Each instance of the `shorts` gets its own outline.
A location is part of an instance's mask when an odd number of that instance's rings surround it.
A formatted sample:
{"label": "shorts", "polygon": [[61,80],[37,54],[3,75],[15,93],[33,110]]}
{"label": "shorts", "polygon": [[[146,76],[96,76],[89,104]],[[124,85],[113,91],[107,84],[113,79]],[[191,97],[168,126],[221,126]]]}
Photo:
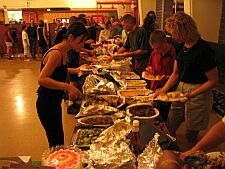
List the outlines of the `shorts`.
{"label": "shorts", "polygon": [[[207,129],[208,126],[209,116],[212,111],[213,98],[211,89],[207,91],[202,93],[192,98],[188,99],[185,103],[177,102],[172,103],[168,118],[167,123],[169,130],[171,129],[174,133],[173,128],[176,130],[179,125],[184,121],[186,126],[187,131],[188,130],[199,131],[206,129]],[[180,82],[177,88],[177,90],[183,93],[189,93],[193,91],[202,85],[203,84],[192,84],[181,82]]]}
{"label": "shorts", "polygon": [[9,47],[13,47],[13,43],[11,42],[5,42],[6,46]]}
{"label": "shorts", "polygon": [[24,46],[24,55],[26,55],[30,54],[30,47],[28,46]]}

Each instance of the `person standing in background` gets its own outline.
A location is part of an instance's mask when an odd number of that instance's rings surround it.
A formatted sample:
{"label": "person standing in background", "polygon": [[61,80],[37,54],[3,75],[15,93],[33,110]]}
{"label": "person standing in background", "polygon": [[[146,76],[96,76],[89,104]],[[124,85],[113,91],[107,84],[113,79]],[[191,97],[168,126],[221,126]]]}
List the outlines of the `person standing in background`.
{"label": "person standing in background", "polygon": [[23,25],[22,28],[22,40],[24,51],[24,61],[29,61],[28,56],[30,53],[30,45],[28,35],[26,31],[27,31],[27,29],[26,25]]}
{"label": "person standing in background", "polygon": [[111,26],[111,22],[108,21],[103,27],[104,27],[104,29],[100,31],[98,43],[99,42],[101,43],[104,42],[110,38],[110,29],[112,25]]}
{"label": "person standing in background", "polygon": [[37,42],[37,27],[34,22],[34,20],[31,20],[30,26],[27,28],[27,32],[29,40],[30,46],[30,52],[33,59],[36,59],[36,52],[37,48],[36,50]]}
{"label": "person standing in background", "polygon": [[143,26],[142,26],[146,31],[148,35],[147,34],[149,40],[151,33],[155,30],[154,23],[154,18],[150,16],[147,16],[144,20]]}
{"label": "person standing in background", "polygon": [[159,29],[159,27],[156,23],[156,15],[154,11],[149,11],[146,16],[146,18],[150,17],[153,18],[153,25],[154,29]]}
{"label": "person standing in background", "polygon": [[[14,27],[11,21],[10,23],[10,27],[11,35],[13,39],[13,44],[12,51],[13,55],[11,55],[15,57],[14,55],[17,55],[15,56],[19,57],[19,53],[18,42],[17,32],[17,28]],[[14,53],[14,49],[15,51],[17,53]]]}
{"label": "person standing in background", "polygon": [[46,29],[44,27],[44,22],[43,20],[39,20],[39,24],[37,30],[38,47],[38,54],[39,56],[41,49],[42,51],[42,57],[43,57],[45,53],[46,53],[48,48],[47,47],[49,43],[48,42],[46,35]]}
{"label": "person standing in background", "polygon": [[56,27],[54,29],[56,35],[62,28],[62,26],[60,20],[56,20]]}
{"label": "person standing in background", "polygon": [[12,53],[12,49],[14,40],[13,39],[11,33],[9,24],[5,24],[6,29],[5,30],[5,42],[7,49],[7,58],[10,60],[12,60],[12,55],[11,57]]}

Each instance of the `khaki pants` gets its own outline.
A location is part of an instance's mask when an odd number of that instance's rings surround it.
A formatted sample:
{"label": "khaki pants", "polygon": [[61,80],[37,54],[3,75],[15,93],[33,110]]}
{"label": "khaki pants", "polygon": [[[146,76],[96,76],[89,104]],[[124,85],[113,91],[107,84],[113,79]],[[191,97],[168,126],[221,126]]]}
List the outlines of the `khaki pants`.
{"label": "khaki pants", "polygon": [[[207,91],[187,100],[185,103],[177,102],[172,103],[170,111],[168,116],[167,125],[168,128],[171,133],[171,135],[175,135],[175,133],[178,128],[182,122],[185,122],[186,128],[187,130],[194,131],[200,131],[206,129],[208,125],[209,118],[209,114],[210,114],[212,110],[213,98],[211,90]],[[177,90],[183,93],[189,93],[197,88],[203,84],[191,84],[180,82],[177,88]]]}

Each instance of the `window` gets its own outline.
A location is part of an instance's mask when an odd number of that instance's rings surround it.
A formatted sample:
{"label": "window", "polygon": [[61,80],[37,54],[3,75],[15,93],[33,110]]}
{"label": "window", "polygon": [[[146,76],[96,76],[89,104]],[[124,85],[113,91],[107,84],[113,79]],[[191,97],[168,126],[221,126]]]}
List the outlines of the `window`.
{"label": "window", "polygon": [[8,11],[8,17],[9,21],[16,22],[21,22],[23,19],[22,15],[22,11]]}

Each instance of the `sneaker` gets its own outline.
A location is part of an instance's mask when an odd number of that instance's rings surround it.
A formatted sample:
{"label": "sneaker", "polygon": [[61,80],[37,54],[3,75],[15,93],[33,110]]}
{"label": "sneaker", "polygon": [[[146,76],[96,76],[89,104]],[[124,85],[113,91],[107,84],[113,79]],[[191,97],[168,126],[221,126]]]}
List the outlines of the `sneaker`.
{"label": "sneaker", "polygon": [[15,55],[11,55],[11,58],[15,57],[13,56]]}

